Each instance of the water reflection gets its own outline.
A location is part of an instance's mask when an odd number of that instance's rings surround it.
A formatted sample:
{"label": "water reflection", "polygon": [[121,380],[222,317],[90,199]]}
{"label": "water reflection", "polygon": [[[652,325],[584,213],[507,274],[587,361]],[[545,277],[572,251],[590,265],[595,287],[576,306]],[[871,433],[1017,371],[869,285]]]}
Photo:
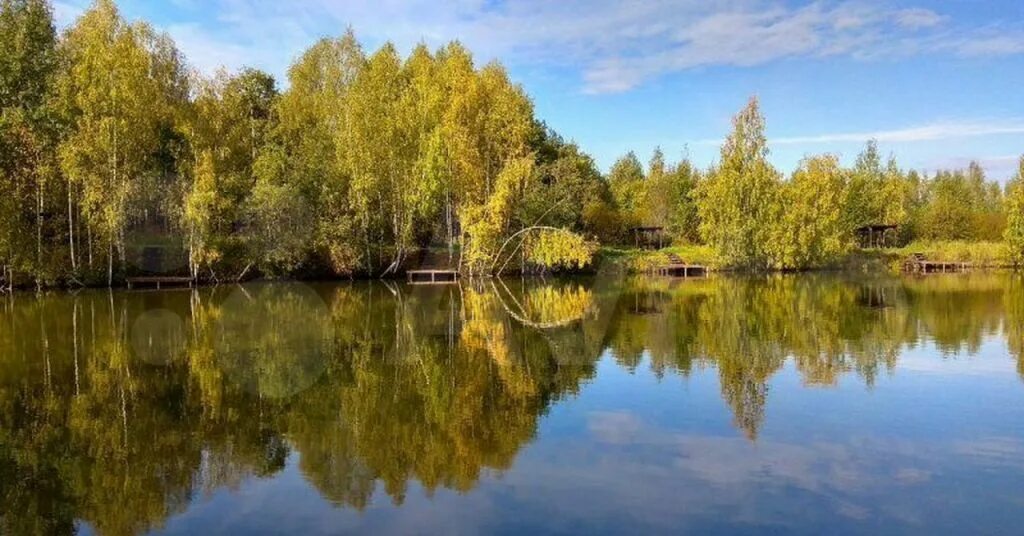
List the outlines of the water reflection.
{"label": "water reflection", "polygon": [[[983,274],[913,279],[849,279],[819,276],[671,280],[483,281],[445,287],[412,287],[388,283],[331,285],[267,284],[171,292],[58,294],[4,298],[0,314],[0,534],[67,533],[85,527],[103,534],[135,534],[155,529],[217,491],[243,488],[253,479],[275,478],[297,454],[299,472],[321,497],[338,507],[363,512],[381,492],[395,505],[405,504],[412,485],[429,496],[443,489],[470,494],[487,475],[501,475],[513,469],[522,450],[535,439],[544,416],[602,379],[597,371],[605,355],[625,374],[650,370],[658,378],[686,378],[708,370],[717,374],[719,395],[745,442],[762,442],[762,449],[787,448],[760,439],[772,398],[799,394],[773,392],[772,381],[790,365],[807,388],[833,387],[848,377],[870,389],[884,375],[898,374],[902,357],[922,347],[936,348],[938,360],[969,359],[989,341],[1002,340],[1024,377],[1024,282],[1019,275]],[[596,444],[677,443],[682,440],[620,413],[596,413],[588,417]],[[728,478],[745,448],[721,437],[698,435],[685,439],[688,464],[710,474],[708,480]],[[796,460],[809,458],[808,447],[779,456]]]}

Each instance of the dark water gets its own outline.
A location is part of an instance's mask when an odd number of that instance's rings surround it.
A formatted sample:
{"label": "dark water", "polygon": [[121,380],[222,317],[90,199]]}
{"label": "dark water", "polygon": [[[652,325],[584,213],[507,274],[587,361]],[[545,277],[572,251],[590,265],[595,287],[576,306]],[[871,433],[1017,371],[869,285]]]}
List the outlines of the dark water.
{"label": "dark water", "polygon": [[860,279],[814,276],[679,281],[618,279],[612,275],[568,282],[514,281],[422,287],[387,284],[270,284],[165,292],[90,292],[0,298],[0,533],[198,534],[221,533],[736,533],[1021,533],[1024,521],[1024,278],[1006,273],[912,279]]}

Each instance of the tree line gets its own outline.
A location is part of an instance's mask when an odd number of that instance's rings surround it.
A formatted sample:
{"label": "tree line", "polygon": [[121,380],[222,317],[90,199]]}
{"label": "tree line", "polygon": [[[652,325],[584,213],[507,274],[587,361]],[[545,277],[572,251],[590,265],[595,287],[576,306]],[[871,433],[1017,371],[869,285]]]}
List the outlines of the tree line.
{"label": "tree line", "polygon": [[264,274],[388,275],[400,270],[423,245],[444,245],[460,268],[475,272],[492,271],[511,232],[545,223],[505,250],[526,262],[573,266],[588,262],[594,245],[583,238],[579,200],[599,190],[601,177],[592,159],[534,118],[532,101],[497,62],[477,67],[469,51],[456,41],[433,51],[421,44],[404,59],[390,42],[367,54],[351,32],[315,43],[288,70],[288,88],[282,92],[271,75],[251,68],[206,77],[191,71],[171,39],[142,22],[126,22],[112,0],[98,0],[59,37],[55,31],[51,8],[46,0],[1,0],[0,35],[3,45],[0,88],[3,200],[0,209],[0,259],[7,283],[16,278],[44,284],[112,282],[147,262],[146,255],[158,248],[160,264],[214,280],[258,272]]}
{"label": "tree line", "polygon": [[110,284],[134,272],[180,272],[212,281],[256,275],[388,276],[420,261],[425,247],[448,251],[447,264],[472,273],[492,273],[513,267],[578,268],[589,264],[598,244],[630,243],[632,228],[662,226],[674,242],[711,244],[726,266],[757,269],[804,268],[826,265],[854,248],[856,228],[877,223],[900,224],[899,240],[932,239],[1008,240],[1019,259],[1024,255],[1024,193],[1019,176],[1006,191],[986,179],[980,166],[928,176],[883,161],[871,142],[852,169],[842,168],[834,155],[808,157],[787,181],[769,162],[763,122],[756,101],[738,115],[717,164],[703,171],[687,160],[671,165],[659,149],[645,168],[631,152],[603,176],[591,157],[536,119],[531,100],[497,62],[477,67],[470,52],[456,41],[433,51],[421,44],[404,58],[390,42],[371,52],[364,51],[352,32],[318,41],[294,61],[283,92],[272,75],[252,68],[206,76],[193,72],[170,38],[143,22],[126,22],[112,0],[99,0],[59,36],[47,0],[0,0],[0,274],[4,285]]}
{"label": "tree line", "polygon": [[967,169],[941,170],[931,174],[901,168],[893,157],[884,160],[875,141],[869,141],[851,168],[842,166],[836,154],[808,155],[788,178],[770,163],[764,120],[755,97],[734,119],[734,129],[722,146],[719,161],[706,170],[698,170],[687,158],[675,165],[667,165],[660,149],[654,152],[646,171],[635,154],[629,153],[614,164],[608,176],[619,233],[635,226],[661,225],[675,242],[710,244],[724,266],[752,269],[799,269],[823,267],[840,260],[859,245],[858,230],[871,226],[895,226],[887,236],[887,245],[898,246],[918,241],[1005,241],[1011,259],[1024,261],[1024,157],[1014,178],[1004,187],[987,177],[978,162],[971,162]]}

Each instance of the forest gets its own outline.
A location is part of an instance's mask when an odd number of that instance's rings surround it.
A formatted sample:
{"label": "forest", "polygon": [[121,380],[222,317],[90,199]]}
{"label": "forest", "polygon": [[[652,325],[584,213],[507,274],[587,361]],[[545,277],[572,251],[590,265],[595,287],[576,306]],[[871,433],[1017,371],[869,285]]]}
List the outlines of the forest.
{"label": "forest", "polygon": [[256,277],[388,277],[422,261],[427,251],[467,274],[494,274],[506,269],[579,270],[593,263],[604,246],[633,245],[632,228],[661,227],[671,244],[709,247],[721,267],[754,270],[827,268],[859,248],[857,230],[869,225],[898,225],[889,245],[900,246],[922,241],[991,244],[1009,264],[1024,261],[1024,158],[1017,174],[1005,187],[986,177],[981,165],[929,174],[902,168],[870,141],[851,168],[842,166],[837,155],[809,155],[788,178],[770,163],[764,120],[755,97],[739,114],[715,164],[702,170],[686,159],[671,164],[659,149],[645,167],[633,152],[623,156],[606,175],[580,147],[558,135],[535,115],[531,99],[498,62],[477,66],[470,51],[456,41],[434,50],[422,44],[403,57],[392,43],[366,52],[352,32],[315,43],[292,63],[284,83],[255,68],[205,75],[192,70],[169,36],[142,22],[126,21],[112,0],[99,0],[59,35],[47,0],[0,0],[0,287],[114,285],[133,273],[181,273],[210,283]]}

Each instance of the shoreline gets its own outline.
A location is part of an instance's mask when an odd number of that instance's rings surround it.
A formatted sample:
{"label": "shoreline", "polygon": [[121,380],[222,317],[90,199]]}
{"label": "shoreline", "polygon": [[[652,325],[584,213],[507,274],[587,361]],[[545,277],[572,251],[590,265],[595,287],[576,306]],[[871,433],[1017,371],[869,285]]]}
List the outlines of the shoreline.
{"label": "shoreline", "polygon": [[[939,275],[943,272],[925,273],[908,272],[902,268],[906,248],[855,250],[841,260],[831,265],[802,269],[780,269],[758,270],[723,267],[708,256],[708,249],[704,246],[683,246],[656,250],[647,250],[632,248],[602,247],[597,253],[591,267],[582,270],[533,273],[506,271],[503,275],[489,274],[485,275],[460,273],[458,280],[483,280],[495,278],[560,278],[596,275],[599,265],[608,262],[617,264],[627,276],[646,276],[673,279],[673,276],[658,275],[655,268],[671,254],[688,253],[695,254],[686,261],[706,268],[706,275],[754,276],[759,275],[844,274],[911,276]],[[189,277],[174,274],[158,275],[122,276],[111,286],[104,284],[71,284],[67,281],[40,287],[30,284],[0,289],[0,295],[17,293],[61,291],[72,292],[83,290],[133,290],[137,291],[174,290],[193,288],[212,288],[249,283],[284,282],[319,283],[364,282],[382,281],[391,282],[407,282],[407,272],[416,269],[411,269],[379,277],[363,274],[344,277],[321,274],[299,275],[278,278],[270,277],[255,277],[247,279],[221,281],[206,279],[184,283],[180,280]],[[944,262],[969,264],[971,269],[946,273],[963,275],[980,272],[1020,271],[1022,267],[1009,261],[982,262],[943,259]],[[178,284],[157,288],[143,286],[134,289],[129,281],[135,278],[162,278],[163,276]]]}

